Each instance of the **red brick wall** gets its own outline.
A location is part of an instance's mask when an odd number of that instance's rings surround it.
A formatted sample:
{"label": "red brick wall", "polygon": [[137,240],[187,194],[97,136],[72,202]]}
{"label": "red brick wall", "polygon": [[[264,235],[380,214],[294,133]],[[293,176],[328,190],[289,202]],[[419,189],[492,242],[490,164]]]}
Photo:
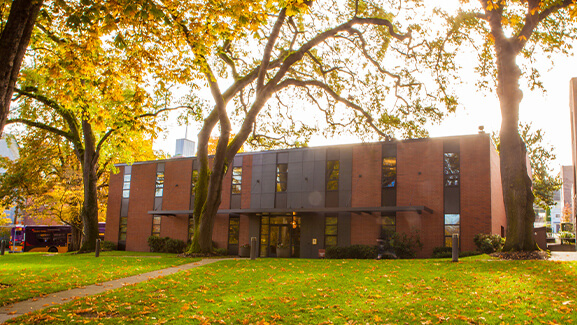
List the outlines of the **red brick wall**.
{"label": "red brick wall", "polygon": [[491,233],[491,186],[489,148],[491,139],[487,136],[465,137],[461,139],[460,154],[461,159],[460,163],[461,169],[461,183],[460,187],[461,197],[461,251],[474,251],[476,247],[473,241],[473,237],[478,233]]}
{"label": "red brick wall", "polygon": [[490,148],[491,188],[491,214],[492,226],[491,224],[492,233],[501,235],[501,226],[505,227],[505,232],[507,226],[502,187],[500,168],[500,158],[494,147],[491,144]]}
{"label": "red brick wall", "polygon": [[147,212],[153,210],[154,201],[155,186],[157,163],[148,163],[146,164],[136,164],[132,166],[132,173],[127,225],[127,230],[126,251],[149,251],[147,240],[151,234],[152,228],[152,216]]}
{"label": "red brick wall", "polygon": [[123,165],[116,174],[111,173],[109,181],[109,189],[106,217],[105,240],[116,243],[118,242],[121,205],[124,169]]}
{"label": "red brick wall", "polygon": [[[176,159],[165,163],[165,180],[163,194],[162,210],[189,210],[191,191],[192,159]],[[188,238],[188,215],[179,215],[175,216],[163,216],[161,222],[161,237],[169,237],[187,242]]]}
{"label": "red brick wall", "polygon": [[[381,194],[382,144],[365,144],[353,147],[352,168],[352,192],[351,203],[352,207],[373,207],[381,205]],[[376,240],[380,233],[379,217],[379,213],[368,214],[364,213],[361,214],[351,213],[351,245],[359,244],[372,245],[376,245]]]}
{"label": "red brick wall", "polygon": [[397,146],[397,206],[414,206],[423,205],[432,209],[434,213],[401,212],[397,212],[397,231],[412,234],[413,230],[417,230],[421,241],[425,247],[417,253],[417,257],[430,257],[434,247],[443,246],[444,236],[443,165],[443,140],[428,139],[415,141],[399,142]]}

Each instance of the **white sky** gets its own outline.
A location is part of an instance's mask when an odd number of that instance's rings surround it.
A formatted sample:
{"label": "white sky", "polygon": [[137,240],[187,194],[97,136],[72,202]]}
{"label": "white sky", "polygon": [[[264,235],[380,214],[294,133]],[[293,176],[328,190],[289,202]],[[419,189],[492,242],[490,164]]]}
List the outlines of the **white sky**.
{"label": "white sky", "polygon": [[[533,129],[539,128],[545,130],[545,140],[554,146],[558,160],[551,165],[557,172],[560,165],[571,165],[571,131],[569,109],[569,83],[570,79],[577,76],[577,66],[575,57],[558,56],[554,61],[552,67],[546,58],[540,71],[543,83],[547,93],[543,94],[539,91],[532,92],[524,89],[524,95],[520,110],[520,120],[525,123],[533,122]],[[469,81],[464,78],[465,82],[456,89],[461,105],[456,114],[450,116],[440,125],[434,125],[429,128],[431,137],[476,134],[480,125],[485,126],[485,132],[499,132],[501,118],[498,100],[494,94],[486,94],[478,92],[475,86],[475,75]],[[160,149],[170,154],[174,154],[176,139],[185,137],[186,127],[178,125],[176,121],[177,113],[170,113],[173,115],[166,124],[167,130],[154,144],[154,149]],[[318,137],[309,142],[311,146],[341,143],[352,143],[361,141],[349,136],[339,138],[327,139]],[[195,127],[188,127],[188,138],[196,142],[196,135],[199,130]],[[431,1],[440,4],[450,6],[455,4],[457,0],[447,0],[443,1]],[[473,60],[470,67],[466,67],[465,71],[472,68]]]}

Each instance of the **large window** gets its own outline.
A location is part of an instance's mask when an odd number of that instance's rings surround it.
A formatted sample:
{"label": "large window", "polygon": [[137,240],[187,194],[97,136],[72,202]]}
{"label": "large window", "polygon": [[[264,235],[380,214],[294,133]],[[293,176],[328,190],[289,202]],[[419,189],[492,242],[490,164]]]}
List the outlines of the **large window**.
{"label": "large window", "polygon": [[161,216],[159,216],[155,215],[156,216],[153,216],[152,232],[152,236],[160,237],[161,221]]}
{"label": "large window", "polygon": [[164,178],[164,172],[157,172],[155,187],[155,197],[161,197],[163,196]]}
{"label": "large window", "polygon": [[276,192],[286,192],[287,188],[288,170],[288,165],[285,163],[279,163],[281,164],[277,164],[277,168],[276,187]]}
{"label": "large window", "polygon": [[242,184],[242,167],[234,167],[232,173],[232,194],[241,194]]}
{"label": "large window", "polygon": [[325,217],[325,248],[337,246],[338,224],[338,220],[337,216],[333,215],[329,215]]}
{"label": "large window", "polygon": [[339,174],[340,164],[338,160],[329,160],[327,161],[326,172],[326,190],[329,191],[338,191],[339,187]]}
{"label": "large window", "polygon": [[445,214],[444,219],[444,226],[445,242],[445,246],[448,247],[452,247],[452,238],[453,234],[457,234],[460,235],[460,214]]}
{"label": "large window", "polygon": [[229,220],[228,245],[238,245],[239,243],[239,227],[240,221],[239,217],[230,217]]}
{"label": "large window", "polygon": [[382,161],[382,188],[394,187],[396,186],[397,170],[397,164],[396,157],[384,157]]}
{"label": "large window", "polygon": [[123,186],[123,192],[122,197],[125,198],[129,198],[130,194],[130,188],[131,176],[130,174],[126,175],[125,173],[124,177]]}
{"label": "large window", "polygon": [[120,219],[119,236],[119,241],[126,241],[127,225],[127,218],[126,216],[122,216]]}
{"label": "large window", "polygon": [[381,238],[385,238],[391,236],[395,231],[396,233],[396,218],[395,214],[391,214],[387,215],[382,215],[381,218]]}
{"label": "large window", "polygon": [[454,187],[460,185],[460,161],[458,153],[450,152],[446,152],[444,155],[444,185],[448,187]]}

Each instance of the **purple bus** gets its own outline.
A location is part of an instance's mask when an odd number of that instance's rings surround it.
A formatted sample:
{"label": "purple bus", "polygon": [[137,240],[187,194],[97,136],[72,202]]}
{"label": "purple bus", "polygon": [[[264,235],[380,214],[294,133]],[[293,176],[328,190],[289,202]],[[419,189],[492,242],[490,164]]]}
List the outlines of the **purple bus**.
{"label": "purple bus", "polygon": [[[9,252],[53,252],[63,253],[68,251],[69,244],[71,240],[71,226],[67,225],[56,226],[36,225],[30,225],[26,226],[18,226],[11,229],[11,237],[9,245]],[[104,239],[105,223],[99,223],[99,238]]]}

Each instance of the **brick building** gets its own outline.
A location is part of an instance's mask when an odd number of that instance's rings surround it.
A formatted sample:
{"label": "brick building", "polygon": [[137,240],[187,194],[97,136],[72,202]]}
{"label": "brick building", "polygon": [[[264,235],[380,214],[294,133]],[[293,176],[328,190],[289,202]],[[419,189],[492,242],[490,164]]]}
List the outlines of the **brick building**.
{"label": "brick building", "polygon": [[[224,179],[222,201],[213,232],[213,240],[219,248],[227,248],[231,254],[237,254],[241,245],[249,243],[251,237],[258,237],[260,257],[277,256],[277,243],[289,246],[292,257],[314,258],[319,256],[319,251],[329,246],[346,246],[356,244],[375,245],[377,239],[384,230],[411,233],[416,230],[424,246],[418,257],[429,257],[435,247],[450,245],[452,233],[460,234],[461,251],[474,250],[473,235],[480,233],[504,234],[506,223],[500,178],[499,159],[488,134],[475,135],[296,149],[244,153],[238,154]],[[117,243],[121,249],[133,251],[148,251],[147,238],[152,235],[166,236],[186,241],[191,235],[193,191],[198,163],[193,157],[134,163],[130,165],[118,165],[119,173],[111,175],[105,239]]]}

